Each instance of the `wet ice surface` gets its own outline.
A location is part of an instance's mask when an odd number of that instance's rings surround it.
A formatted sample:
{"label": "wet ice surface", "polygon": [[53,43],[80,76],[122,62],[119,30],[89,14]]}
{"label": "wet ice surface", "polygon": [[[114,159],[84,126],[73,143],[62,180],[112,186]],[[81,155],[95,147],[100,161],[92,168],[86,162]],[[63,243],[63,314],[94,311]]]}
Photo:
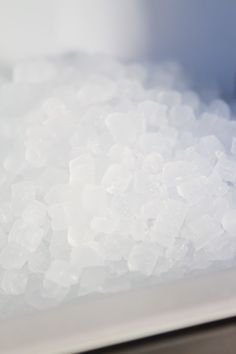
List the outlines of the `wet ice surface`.
{"label": "wet ice surface", "polygon": [[0,79],[0,310],[1,316],[55,305],[63,301],[91,293],[109,293],[131,288],[148,280],[152,283],[231,265],[235,262],[236,250],[236,124],[226,103],[218,99],[206,104],[188,86],[183,74],[176,64],[168,63],[150,67],[119,63],[106,58],[79,56],[49,60],[43,59],[16,64],[12,70],[12,77]]}

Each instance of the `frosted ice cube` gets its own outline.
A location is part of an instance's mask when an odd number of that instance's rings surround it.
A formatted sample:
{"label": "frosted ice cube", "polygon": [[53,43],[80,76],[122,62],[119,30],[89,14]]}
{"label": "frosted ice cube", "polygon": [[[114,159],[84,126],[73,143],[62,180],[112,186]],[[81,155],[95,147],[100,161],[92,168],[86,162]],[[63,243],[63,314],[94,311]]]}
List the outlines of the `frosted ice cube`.
{"label": "frosted ice cube", "polygon": [[77,181],[81,183],[92,183],[94,182],[95,174],[95,166],[93,157],[91,155],[87,154],[88,155],[82,155],[73,160],[71,160],[69,164],[70,174],[70,182]]}
{"label": "frosted ice cube", "polygon": [[144,169],[148,172],[152,174],[157,174],[161,172],[164,166],[164,159],[162,155],[158,153],[154,152],[149,154],[145,157],[143,165],[144,165]]}
{"label": "frosted ice cube", "polygon": [[[49,279],[44,279],[43,284],[43,286],[41,290],[41,294],[45,299],[46,297],[47,301],[40,299],[40,308],[55,306],[59,303],[64,299],[65,299],[69,291],[70,287],[68,286],[62,286],[53,281],[47,280]],[[52,301],[48,301],[49,298]]]}
{"label": "frosted ice cube", "polygon": [[157,260],[160,255],[160,250],[152,245],[153,244],[144,244],[140,243],[142,244],[136,245],[134,246],[131,251],[128,260],[128,266],[130,271],[136,271],[144,274],[148,276],[152,274],[156,264]]}
{"label": "frosted ice cube", "polygon": [[222,221],[223,228],[233,237],[236,237],[236,209],[230,209],[232,210],[228,210],[224,215]]}
{"label": "frosted ice cube", "polygon": [[68,171],[62,168],[59,168],[55,166],[52,166],[45,168],[42,173],[38,175],[37,182],[37,187],[38,191],[41,195],[45,195],[52,187],[58,184],[61,184],[68,183],[69,179]]}
{"label": "frosted ice cube", "polygon": [[116,229],[118,225],[119,219],[114,213],[107,213],[106,215],[102,216],[96,216],[91,220],[91,224],[90,225],[91,229],[98,233],[105,233],[109,234],[114,232]]}
{"label": "frosted ice cube", "polygon": [[26,164],[24,157],[23,151],[21,151],[22,149],[22,147],[18,147],[14,150],[12,151],[10,155],[9,155],[4,159],[3,166],[6,171],[15,175],[19,174],[24,168]]}
{"label": "frosted ice cube", "polygon": [[29,252],[24,248],[22,246],[15,243],[10,242],[1,250],[0,255],[0,262],[1,266],[5,269],[19,269],[23,267],[23,266],[27,261],[29,257]]}
{"label": "frosted ice cube", "polygon": [[67,231],[62,230],[64,231],[54,231],[52,235],[51,236],[49,247],[49,250],[52,257],[58,259],[62,259],[66,260],[69,259],[71,250],[71,246],[69,244],[68,236]]}
{"label": "frosted ice cube", "polygon": [[168,134],[161,132],[150,132],[140,135],[139,140],[139,144],[140,148],[145,154],[150,153],[158,152],[160,154],[165,158],[169,158],[172,154],[174,148],[176,144],[176,136],[169,136]]}
{"label": "frosted ice cube", "polygon": [[71,262],[72,266],[77,272],[79,274],[81,273],[82,269],[89,267],[99,266],[103,265],[104,262],[102,257],[98,250],[92,245],[88,244],[88,245],[84,244],[80,244],[80,246],[72,249],[71,258]]}
{"label": "frosted ice cube", "polygon": [[59,285],[63,287],[68,287],[76,283],[77,279],[77,277],[73,271],[69,262],[68,261],[60,260],[53,260],[51,264],[45,274],[45,278],[50,281],[54,282]]}
{"label": "frosted ice cube", "polygon": [[224,153],[225,152],[225,148],[220,140],[214,135],[209,135],[200,138],[198,144],[195,146],[197,147],[197,151],[202,155],[208,157],[210,161],[216,162],[217,156]]}
{"label": "frosted ice cube", "polygon": [[132,114],[127,113],[111,113],[106,119],[106,124],[113,137],[116,143],[131,144],[135,141],[137,135],[137,131],[138,125],[136,120],[135,122],[135,119]]}
{"label": "frosted ice cube", "polygon": [[130,252],[134,244],[134,241],[130,235],[116,233],[112,233],[114,234],[105,235],[100,239],[99,240],[99,248],[101,252],[103,255],[104,259],[112,261],[119,261],[123,259],[127,259]]}
{"label": "frosted ice cube", "polygon": [[8,202],[6,202],[0,205],[0,224],[3,225],[3,224],[7,224],[11,223],[13,217],[11,204]]}
{"label": "frosted ice cube", "polygon": [[13,211],[16,215],[22,211],[22,207],[23,209],[27,204],[35,199],[35,185],[33,182],[27,181],[24,181],[13,184],[11,187],[12,199],[12,207]]}
{"label": "frosted ice cube", "polygon": [[214,219],[210,216],[206,214],[205,214],[192,220],[189,226],[193,233],[192,233],[190,237],[193,243],[194,243],[194,247],[198,250],[205,247],[205,246],[211,242],[214,242],[215,239],[222,234],[223,234],[224,231],[219,222]]}
{"label": "frosted ice cube", "polygon": [[67,201],[69,197],[70,189],[68,185],[66,184],[58,184],[54,186],[53,185],[45,196],[45,202],[50,205],[51,204],[59,204]]}
{"label": "frosted ice cube", "polygon": [[43,273],[48,269],[50,262],[50,254],[47,246],[40,246],[35,252],[30,255],[28,262],[28,267],[31,273]]}
{"label": "frosted ice cube", "polygon": [[13,243],[16,243],[22,246],[30,252],[31,252],[35,251],[40,244],[45,234],[44,230],[40,227],[36,225],[32,224],[26,225],[21,219],[17,219],[19,220],[16,220],[10,231],[9,236],[9,241]]}
{"label": "frosted ice cube", "polygon": [[179,234],[185,219],[187,211],[187,207],[185,203],[179,200],[169,199],[164,202],[163,207],[159,212],[156,220],[152,229],[151,236],[152,240],[165,247],[169,247],[172,246]]}
{"label": "frosted ice cube", "polygon": [[230,158],[225,155],[221,155],[216,165],[216,170],[220,175],[223,180],[227,182],[234,183],[235,183],[236,179],[236,162],[235,160]]}
{"label": "frosted ice cube", "polygon": [[113,164],[108,167],[102,179],[102,185],[106,190],[108,193],[115,194],[121,194],[125,192],[129,185],[132,179],[132,175],[128,168],[123,166],[119,164]]}
{"label": "frosted ice cube", "polygon": [[130,168],[134,168],[135,164],[135,157],[133,152],[132,149],[126,146],[124,146],[120,144],[116,144],[112,145],[108,153],[109,158],[114,162],[120,163],[120,162]]}
{"label": "frosted ice cube", "polygon": [[195,127],[195,116],[193,108],[189,106],[183,105],[176,105],[178,106],[173,106],[170,110],[169,119],[170,123],[175,127],[180,128],[178,129],[193,130]]}
{"label": "frosted ice cube", "polygon": [[191,177],[197,176],[200,174],[199,173],[196,167],[193,163],[185,161],[173,161],[166,164],[165,165],[163,169],[163,179],[164,183],[168,186],[176,186],[185,180]]}
{"label": "frosted ice cube", "polygon": [[36,200],[31,202],[30,202],[23,211],[22,214],[22,218],[25,223],[30,225],[31,224],[41,225],[44,223],[47,213],[46,206],[42,203]]}
{"label": "frosted ice cube", "polygon": [[1,249],[6,245],[8,240],[7,235],[5,231],[1,226],[0,224],[0,249]]}
{"label": "frosted ice cube", "polygon": [[208,256],[210,260],[214,260],[214,261],[218,260],[223,261],[230,260],[235,257],[236,247],[235,241],[225,233],[223,233],[215,239],[214,238],[214,242],[209,242],[205,248],[207,255]]}
{"label": "frosted ice cube", "polygon": [[10,270],[5,270],[3,274],[1,282],[1,287],[4,293],[8,295],[19,295],[24,293],[27,285],[27,281],[28,281],[26,273],[22,271]]}
{"label": "frosted ice cube", "polygon": [[107,207],[107,194],[105,190],[99,186],[97,185],[90,184],[86,184],[83,189],[81,199],[82,197],[82,203],[83,207],[87,212],[94,213],[104,213]]}
{"label": "frosted ice cube", "polygon": [[197,203],[207,195],[209,195],[209,187],[208,178],[204,176],[200,176],[200,177],[195,178],[190,178],[180,183],[177,187],[178,194],[190,203],[192,204]]}
{"label": "frosted ice cube", "polygon": [[157,130],[161,127],[167,125],[167,106],[150,100],[146,100],[146,101],[140,103],[137,108],[137,114],[139,115],[143,118],[146,123],[146,129],[149,130]]}
{"label": "frosted ice cube", "polygon": [[85,289],[94,291],[98,290],[102,290],[101,289],[109,275],[109,268],[101,266],[97,266],[99,267],[90,267],[83,270],[80,279],[80,287]]}
{"label": "frosted ice cube", "polygon": [[51,219],[51,221],[52,229],[56,231],[58,230],[62,230],[67,229],[68,225],[67,220],[64,204],[59,203],[61,204],[54,204],[48,207],[48,213]]}

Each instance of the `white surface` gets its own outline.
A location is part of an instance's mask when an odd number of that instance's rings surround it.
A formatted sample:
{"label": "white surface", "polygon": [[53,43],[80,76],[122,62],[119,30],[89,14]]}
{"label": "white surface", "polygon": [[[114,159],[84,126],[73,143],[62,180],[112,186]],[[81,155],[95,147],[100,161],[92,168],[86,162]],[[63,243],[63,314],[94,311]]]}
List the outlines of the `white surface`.
{"label": "white surface", "polygon": [[236,316],[236,295],[235,270],[229,270],[220,273],[205,276],[190,280],[184,280],[167,284],[104,297],[97,299],[83,300],[77,303],[73,303],[48,312],[43,312],[15,320],[9,320],[1,323],[0,338],[0,352],[6,354],[58,354],[78,352],[148,336],[228,317]]}

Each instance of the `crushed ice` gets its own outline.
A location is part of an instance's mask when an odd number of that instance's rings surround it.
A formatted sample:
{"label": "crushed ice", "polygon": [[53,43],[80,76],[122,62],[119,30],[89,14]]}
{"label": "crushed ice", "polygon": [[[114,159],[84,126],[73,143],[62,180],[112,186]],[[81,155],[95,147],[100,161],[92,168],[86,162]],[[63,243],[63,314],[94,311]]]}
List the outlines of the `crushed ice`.
{"label": "crushed ice", "polygon": [[171,274],[179,277],[196,270],[207,269],[213,265],[233,262],[236,255],[236,124],[226,103],[217,98],[207,105],[190,89],[178,65],[169,62],[150,67],[133,64],[123,64],[107,58],[81,56],[66,58],[35,60],[16,64],[12,70],[12,78],[1,80],[0,95],[0,282],[1,313],[17,298],[20,305],[38,307],[51,306],[71,296],[78,296],[93,292],[111,292],[129,288],[137,281],[145,279],[164,279]]}

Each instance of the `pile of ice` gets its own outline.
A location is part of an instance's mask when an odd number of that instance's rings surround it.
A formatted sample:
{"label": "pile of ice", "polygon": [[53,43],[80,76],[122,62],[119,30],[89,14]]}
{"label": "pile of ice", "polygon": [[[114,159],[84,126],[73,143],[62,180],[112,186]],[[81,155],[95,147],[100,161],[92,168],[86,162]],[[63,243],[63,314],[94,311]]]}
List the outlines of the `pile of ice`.
{"label": "pile of ice", "polygon": [[189,90],[185,78],[176,64],[167,63],[149,67],[120,63],[101,57],[71,56],[52,60],[33,60],[16,64],[12,70],[1,76],[0,85],[0,300],[2,313],[15,302],[21,306],[39,306],[52,305],[72,296],[78,296],[93,292],[109,292],[127,288],[146,279],[164,279],[170,275],[179,276],[201,269],[207,269],[215,264],[232,264],[236,254],[236,123],[232,118],[228,105],[217,98],[208,104],[201,101],[196,93]]}

